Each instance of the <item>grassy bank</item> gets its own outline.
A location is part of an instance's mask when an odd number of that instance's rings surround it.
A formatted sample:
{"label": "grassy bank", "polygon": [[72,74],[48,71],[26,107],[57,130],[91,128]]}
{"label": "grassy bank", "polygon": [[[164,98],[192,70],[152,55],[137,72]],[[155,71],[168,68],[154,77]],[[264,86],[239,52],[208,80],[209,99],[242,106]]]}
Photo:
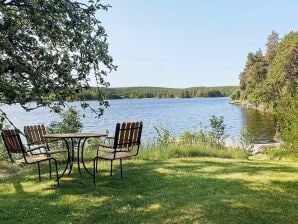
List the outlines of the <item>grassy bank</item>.
{"label": "grassy bank", "polygon": [[71,176],[62,178],[60,187],[56,187],[55,181],[48,179],[47,167],[43,167],[43,180],[38,182],[36,166],[29,166],[25,167],[0,163],[0,217],[1,223],[126,223],[298,223],[298,164],[294,162],[266,161],[254,161],[230,159],[210,158],[183,158],[152,161],[140,159],[124,161],[124,179],[120,179],[119,168],[115,162],[114,176],[110,177],[108,173],[108,162],[101,163],[97,186],[93,187],[91,178],[85,174],[82,180],[77,174],[77,169]]}
{"label": "grassy bank", "polygon": [[160,160],[172,158],[191,157],[212,157],[225,158],[244,159],[248,157],[247,152],[243,150],[234,148],[221,148],[213,147],[209,145],[205,144],[206,145],[200,144],[170,144],[166,146],[155,145],[157,146],[151,146],[140,151],[139,159],[140,158],[147,160]]}

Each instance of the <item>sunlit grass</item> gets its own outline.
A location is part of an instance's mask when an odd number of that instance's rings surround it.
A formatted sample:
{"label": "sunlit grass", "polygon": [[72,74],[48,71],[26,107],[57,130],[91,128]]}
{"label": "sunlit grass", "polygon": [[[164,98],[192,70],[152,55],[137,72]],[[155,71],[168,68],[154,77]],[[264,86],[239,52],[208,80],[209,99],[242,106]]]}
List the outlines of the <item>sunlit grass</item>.
{"label": "sunlit grass", "polygon": [[[124,178],[120,180],[119,165],[115,162],[113,177],[109,176],[109,163],[105,162],[100,163],[97,186],[93,186],[91,177],[84,173],[84,177],[80,178],[75,168],[71,176],[66,176],[61,179],[60,187],[57,187],[54,179],[50,180],[46,165],[42,167],[43,172],[42,181],[38,181],[36,166],[20,166],[1,164],[0,173],[10,173],[0,177],[0,223],[120,223],[275,223],[298,223],[298,166],[297,162],[273,161],[254,161],[230,159],[210,158],[202,158],[177,158],[161,160],[150,160],[136,159],[124,161]],[[17,172],[10,172],[11,167]],[[91,162],[87,165],[91,169]]]}
{"label": "sunlit grass", "polygon": [[248,155],[246,151],[236,148],[219,148],[210,146],[206,144],[205,145],[195,144],[191,145],[183,144],[172,144],[165,146],[150,146],[140,152],[140,158],[144,159],[155,160],[174,158],[186,157],[205,156],[224,158],[245,159]]}

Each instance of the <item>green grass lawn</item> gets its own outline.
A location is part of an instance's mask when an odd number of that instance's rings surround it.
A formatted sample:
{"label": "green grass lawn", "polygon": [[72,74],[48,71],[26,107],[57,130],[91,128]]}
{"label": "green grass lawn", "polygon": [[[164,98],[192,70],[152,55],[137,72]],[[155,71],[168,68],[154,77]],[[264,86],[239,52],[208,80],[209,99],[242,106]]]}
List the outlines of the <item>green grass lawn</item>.
{"label": "green grass lawn", "polygon": [[125,160],[124,165],[124,177],[121,181],[118,164],[114,165],[114,176],[108,176],[108,162],[101,165],[96,188],[92,183],[92,178],[86,174],[81,180],[76,169],[70,177],[66,176],[61,179],[60,187],[56,187],[56,182],[49,179],[47,166],[43,166],[43,181],[38,181],[36,166],[19,166],[0,163],[0,223],[141,223],[263,223],[298,223],[298,163],[281,161],[254,161],[230,159],[208,158],[178,158],[157,161],[143,160]]}

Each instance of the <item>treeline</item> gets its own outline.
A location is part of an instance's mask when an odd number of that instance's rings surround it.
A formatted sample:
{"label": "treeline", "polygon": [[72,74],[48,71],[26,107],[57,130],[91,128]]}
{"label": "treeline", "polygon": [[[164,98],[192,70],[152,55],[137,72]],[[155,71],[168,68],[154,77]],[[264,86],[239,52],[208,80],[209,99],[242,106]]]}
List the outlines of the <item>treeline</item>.
{"label": "treeline", "polygon": [[[134,87],[112,88],[99,88],[99,92],[107,99],[124,99],[147,98],[183,98],[206,97],[223,97],[228,96],[238,87],[230,86],[223,87],[195,87],[182,89],[176,88],[149,87]],[[98,92],[97,88],[92,88],[83,91],[77,98],[88,100],[95,100],[98,96]]]}
{"label": "treeline", "polygon": [[267,40],[265,54],[260,50],[254,53],[248,53],[247,60],[243,71],[240,75],[240,87],[234,91],[232,95],[232,99],[237,100],[258,106],[272,110],[276,116],[278,123],[278,129],[282,139],[288,143],[290,149],[298,149],[298,65],[298,32],[291,32],[280,39],[278,34],[273,31],[269,36]]}

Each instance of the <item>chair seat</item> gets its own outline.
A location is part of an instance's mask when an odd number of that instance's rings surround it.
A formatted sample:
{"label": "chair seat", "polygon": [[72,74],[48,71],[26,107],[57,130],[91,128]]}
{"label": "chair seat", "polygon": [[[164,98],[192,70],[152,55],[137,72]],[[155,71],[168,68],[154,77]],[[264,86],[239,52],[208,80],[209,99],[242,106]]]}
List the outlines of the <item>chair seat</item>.
{"label": "chair seat", "polygon": [[110,153],[102,156],[100,158],[106,159],[107,160],[111,160],[125,158],[133,156],[129,153],[127,152],[117,152],[115,158],[114,157],[114,153]]}
{"label": "chair seat", "polygon": [[111,153],[113,153],[115,150],[111,148],[99,148],[98,150],[102,152]]}
{"label": "chair seat", "polygon": [[[52,158],[45,155],[40,155],[42,154],[38,155],[27,156],[26,159],[28,163],[33,163],[40,162],[45,160],[49,160],[47,159]],[[21,160],[16,160],[17,163],[25,163],[25,159],[19,159]]]}

